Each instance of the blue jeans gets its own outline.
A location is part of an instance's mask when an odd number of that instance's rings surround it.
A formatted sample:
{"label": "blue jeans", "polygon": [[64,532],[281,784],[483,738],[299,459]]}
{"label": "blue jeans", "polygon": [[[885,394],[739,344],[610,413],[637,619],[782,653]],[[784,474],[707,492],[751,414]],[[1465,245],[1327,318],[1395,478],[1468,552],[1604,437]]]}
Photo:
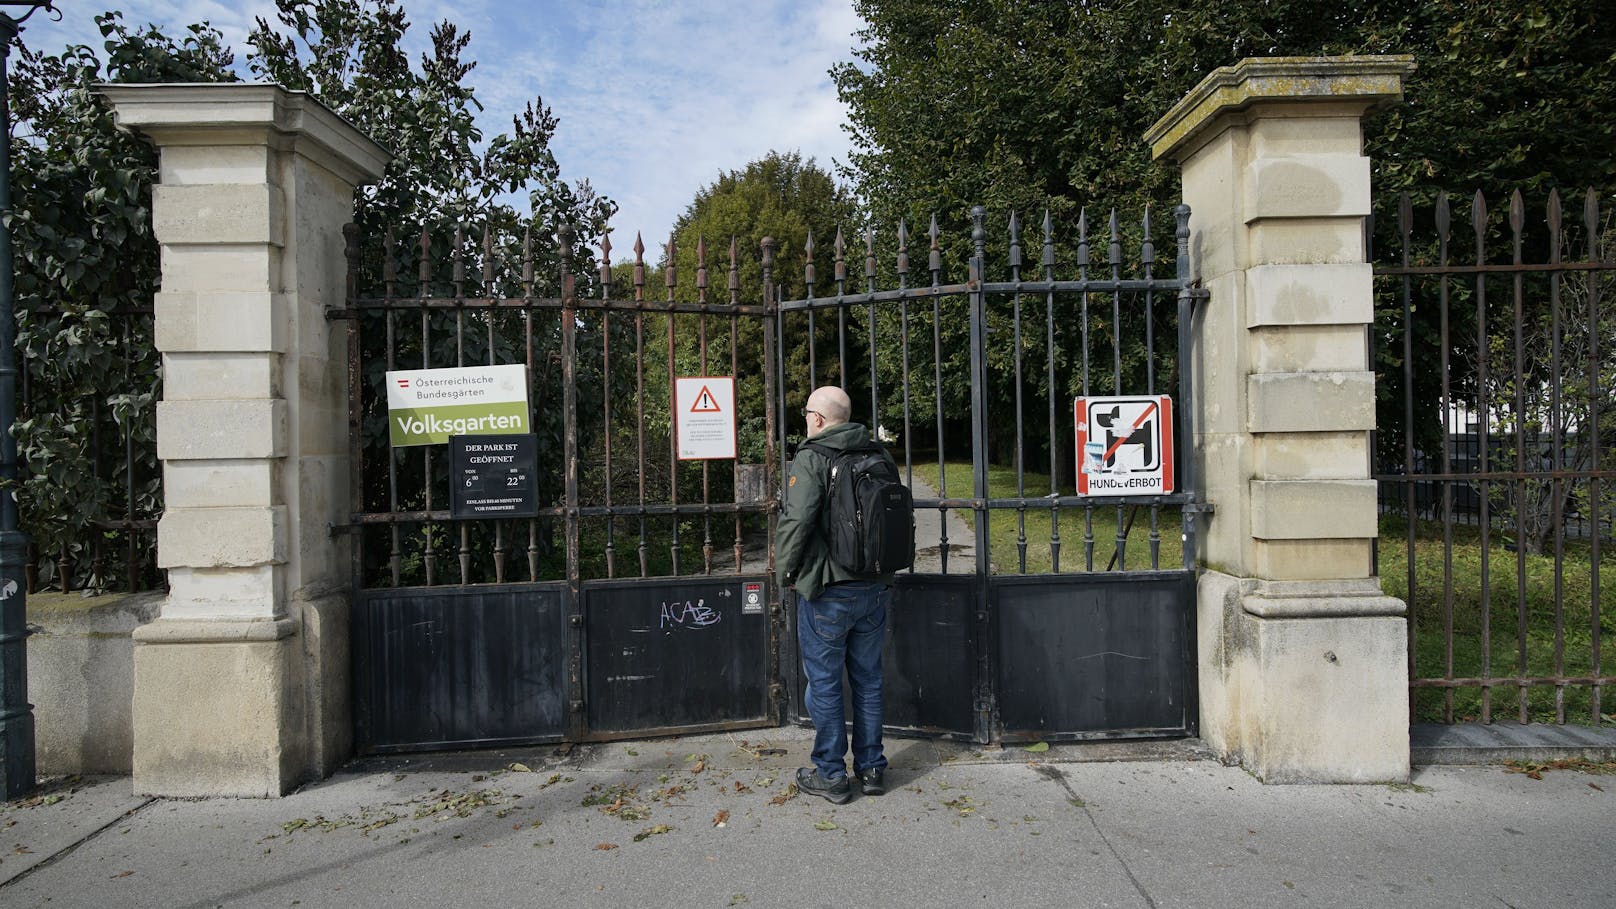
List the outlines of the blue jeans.
{"label": "blue jeans", "polygon": [[798,598],[798,643],[805,675],[804,704],[816,730],[812,758],[821,775],[833,779],[847,775],[845,756],[848,744],[844,713],[842,681],[844,666],[850,683],[853,712],[852,752],[855,772],[887,767],[882,741],[883,698],[882,648],[891,588],[878,582],[854,581],[827,587],[817,599]]}

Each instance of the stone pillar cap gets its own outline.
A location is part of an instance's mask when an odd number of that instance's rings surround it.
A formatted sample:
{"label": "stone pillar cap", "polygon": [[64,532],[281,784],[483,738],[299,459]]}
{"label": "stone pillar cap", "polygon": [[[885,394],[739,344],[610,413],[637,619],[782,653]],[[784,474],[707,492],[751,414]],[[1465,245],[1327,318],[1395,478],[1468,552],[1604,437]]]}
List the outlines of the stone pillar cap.
{"label": "stone pillar cap", "polygon": [[1261,103],[1306,104],[1330,103],[1359,116],[1374,106],[1402,99],[1402,79],[1415,70],[1414,58],[1409,55],[1355,55],[1327,57],[1281,57],[1247,58],[1212,72],[1145,133],[1145,141],[1151,145],[1153,160],[1171,156],[1181,161],[1235,121],[1233,116]]}
{"label": "stone pillar cap", "polygon": [[110,102],[118,126],[141,133],[162,145],[213,145],[270,144],[283,148],[296,148],[357,186],[380,180],[393,153],[307,93],[268,83],[155,83],[151,84],[98,84],[94,90]]}

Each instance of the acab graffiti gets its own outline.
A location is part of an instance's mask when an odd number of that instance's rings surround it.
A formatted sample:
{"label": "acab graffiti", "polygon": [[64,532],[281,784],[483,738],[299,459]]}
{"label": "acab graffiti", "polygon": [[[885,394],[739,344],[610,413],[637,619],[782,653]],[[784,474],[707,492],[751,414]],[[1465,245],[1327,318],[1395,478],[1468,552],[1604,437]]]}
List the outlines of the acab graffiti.
{"label": "acab graffiti", "polygon": [[722,618],[722,614],[705,604],[704,598],[699,598],[694,601],[663,601],[660,608],[659,627],[665,630],[669,629],[688,628],[696,629],[708,627],[718,624]]}

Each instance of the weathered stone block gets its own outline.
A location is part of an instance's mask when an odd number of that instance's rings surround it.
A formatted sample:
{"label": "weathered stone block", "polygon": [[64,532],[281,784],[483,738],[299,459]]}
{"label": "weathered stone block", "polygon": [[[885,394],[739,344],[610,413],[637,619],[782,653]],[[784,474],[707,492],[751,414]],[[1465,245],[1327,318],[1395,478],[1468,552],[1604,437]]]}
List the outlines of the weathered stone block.
{"label": "weathered stone block", "polygon": [[260,507],[167,508],[158,525],[158,563],[160,567],[215,568],[236,568],[287,562],[287,515],[285,507]]}
{"label": "weathered stone block", "polygon": [[1334,325],[1366,324],[1373,321],[1372,268],[1366,263],[1337,263],[1313,265],[1260,265],[1247,270],[1247,326]]}
{"label": "weathered stone block", "polygon": [[285,401],[269,400],[180,401],[159,401],[157,407],[158,456],[166,460],[271,458],[285,456],[287,418]]}
{"label": "weathered stone block", "polygon": [[1373,540],[1369,538],[1346,539],[1255,540],[1251,572],[1254,577],[1281,580],[1316,580],[1369,577],[1373,569]]}
{"label": "weathered stone block", "polygon": [[165,355],[163,361],[163,399],[169,401],[235,399],[268,399],[280,396],[280,355],[272,353],[227,353],[210,351],[198,353],[172,352]]}
{"label": "weathered stone block", "polygon": [[275,154],[267,145],[232,145],[171,145],[164,148],[160,157],[159,181],[162,186],[225,184],[269,184],[277,181],[273,165]]}
{"label": "weathered stone block", "polygon": [[[133,789],[138,794],[184,797],[211,796],[280,797],[301,781],[296,771],[304,762],[300,750],[302,731],[291,667],[301,642],[295,637],[270,637],[246,627],[216,623],[219,636],[239,635],[240,640],[187,641],[182,637],[171,643],[147,634],[137,635],[135,653]],[[145,627],[154,632],[165,633],[166,618]]]}
{"label": "weathered stone block", "polygon": [[153,231],[159,243],[166,244],[256,244],[284,245],[285,232],[285,204],[281,188],[265,183],[252,184],[226,183],[207,185],[158,185],[153,187]]}
{"label": "weathered stone block", "polygon": [[1361,217],[1322,217],[1307,218],[1268,219],[1251,224],[1245,234],[1246,261],[1251,265],[1286,264],[1360,263],[1365,260]]}
{"label": "weathered stone block", "polygon": [[1245,218],[1248,224],[1262,219],[1281,218],[1361,217],[1370,214],[1370,174],[1369,159],[1358,155],[1336,154],[1315,154],[1302,156],[1255,159],[1244,170]]}
{"label": "weathered stone block", "polygon": [[1370,456],[1367,433],[1362,431],[1337,433],[1267,433],[1254,436],[1253,457],[1254,479],[1360,479],[1369,476]]}
{"label": "weathered stone block", "polygon": [[1291,326],[1261,327],[1248,330],[1247,349],[1250,360],[1250,373],[1360,372],[1367,368],[1367,353],[1366,328],[1362,326],[1343,325],[1339,326]]}
{"label": "weathered stone block", "polygon": [[242,568],[206,568],[174,567],[169,569],[170,594],[163,604],[163,616],[167,619],[195,619],[199,620],[272,618],[283,616],[286,610],[284,574],[287,568],[276,563]]}
{"label": "weathered stone block", "polygon": [[1354,372],[1259,374],[1248,377],[1248,424],[1251,432],[1330,432],[1373,429],[1375,424],[1374,399],[1374,373]]}
{"label": "weathered stone block", "polygon": [[164,497],[167,508],[203,508],[241,506],[268,506],[282,504],[278,484],[280,463],[270,460],[171,460],[164,463]]}
{"label": "weathered stone block", "polygon": [[192,291],[235,293],[269,292],[279,290],[280,268],[283,250],[272,245],[260,243],[239,245],[164,244],[161,249],[161,288],[166,294]]}
{"label": "weathered stone block", "polygon": [[1248,612],[1242,617],[1248,646],[1239,656],[1251,695],[1247,702],[1253,734],[1243,748],[1243,764],[1266,783],[1374,783],[1406,781],[1410,773],[1408,730],[1407,625],[1400,616],[1357,616],[1336,618],[1264,619]]}
{"label": "weathered stone block", "polygon": [[1375,480],[1254,480],[1250,482],[1251,533],[1256,539],[1273,540],[1375,538],[1378,534]]}

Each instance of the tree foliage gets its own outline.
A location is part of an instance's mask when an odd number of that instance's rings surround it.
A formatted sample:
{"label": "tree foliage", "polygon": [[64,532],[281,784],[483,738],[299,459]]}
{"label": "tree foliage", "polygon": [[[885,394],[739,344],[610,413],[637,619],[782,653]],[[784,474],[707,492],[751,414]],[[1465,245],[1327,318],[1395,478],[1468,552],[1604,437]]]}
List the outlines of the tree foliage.
{"label": "tree foliage", "polygon": [[[60,584],[54,574],[65,564],[72,586],[126,582],[120,557],[112,556],[94,575],[89,529],[94,522],[125,518],[148,519],[160,510],[160,478],[155,454],[153,414],[159,364],[149,315],[158,275],[157,245],[151,230],[151,187],[156,175],[156,152],[148,143],[116,128],[93,87],[101,82],[233,81],[232,56],[216,31],[197,25],[178,37],[126,25],[117,12],[96,18],[108,50],[104,58],[83,45],[47,55],[18,42],[8,85],[17,128],[12,154],[14,208],[8,222],[14,247],[15,295],[24,396],[15,429],[25,469],[18,497],[22,522],[43,555],[43,580]],[[107,540],[119,550],[127,541],[127,528]],[[148,536],[137,543],[148,552],[153,542]]]}
{"label": "tree foliage", "polygon": [[[201,24],[178,36],[125,26],[117,12],[98,17],[105,40],[101,52],[77,45],[53,56],[22,50],[10,81],[14,108],[23,127],[14,160],[20,342],[30,373],[28,411],[17,427],[27,469],[23,501],[25,524],[49,559],[79,560],[86,525],[108,515],[121,516],[122,446],[113,446],[95,416],[109,414],[127,432],[137,465],[137,515],[152,515],[161,509],[151,418],[160,373],[148,323],[127,319],[128,311],[149,310],[158,279],[157,250],[149,221],[156,157],[149,144],[114,128],[107,105],[91,91],[96,82],[174,82],[236,80],[239,70],[218,32]],[[249,38],[246,72],[312,94],[395,153],[381,182],[357,193],[355,217],[361,236],[362,287],[374,291],[390,263],[406,293],[523,292],[525,264],[533,270],[533,293],[559,293],[563,254],[556,239],[566,229],[580,293],[589,293],[594,261],[588,250],[615,207],[584,182],[566,183],[548,146],[559,123],[538,97],[512,118],[512,131],[486,139],[476,124],[481,107],[469,78],[476,64],[463,58],[469,36],[449,21],[433,26],[429,50],[413,63],[402,49],[411,24],[398,0],[277,0],[274,24],[261,18]],[[523,362],[524,342],[510,332],[454,331],[454,315],[435,316],[426,339],[411,334],[394,353],[401,363]],[[386,440],[382,413],[376,404],[386,358],[368,359],[366,438]],[[535,406],[541,436],[561,437],[556,408]],[[541,364],[553,364],[556,331],[536,339]],[[80,565],[78,584],[103,582]],[[419,287],[421,255],[427,258],[427,287]]]}

